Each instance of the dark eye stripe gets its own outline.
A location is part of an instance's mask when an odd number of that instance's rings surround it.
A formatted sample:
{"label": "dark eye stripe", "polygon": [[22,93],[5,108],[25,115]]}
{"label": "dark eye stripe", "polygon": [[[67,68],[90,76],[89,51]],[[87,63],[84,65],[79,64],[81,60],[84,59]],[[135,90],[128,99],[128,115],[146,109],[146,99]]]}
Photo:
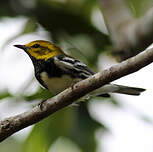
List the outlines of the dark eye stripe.
{"label": "dark eye stripe", "polygon": [[41,46],[39,44],[35,44],[32,46],[31,47],[35,48],[39,48]]}

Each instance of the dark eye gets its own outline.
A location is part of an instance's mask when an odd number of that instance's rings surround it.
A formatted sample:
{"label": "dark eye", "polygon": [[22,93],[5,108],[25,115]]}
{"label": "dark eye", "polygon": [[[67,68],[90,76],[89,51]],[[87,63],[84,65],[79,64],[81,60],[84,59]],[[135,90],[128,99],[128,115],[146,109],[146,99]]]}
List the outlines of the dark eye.
{"label": "dark eye", "polygon": [[39,44],[35,44],[31,47],[36,48],[40,47],[40,45]]}

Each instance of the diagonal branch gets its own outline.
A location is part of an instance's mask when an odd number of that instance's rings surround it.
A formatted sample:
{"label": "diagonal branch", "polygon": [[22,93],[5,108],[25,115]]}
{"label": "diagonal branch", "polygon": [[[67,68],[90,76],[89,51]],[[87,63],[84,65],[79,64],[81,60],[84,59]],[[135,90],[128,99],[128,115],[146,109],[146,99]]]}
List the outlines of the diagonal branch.
{"label": "diagonal branch", "polygon": [[110,68],[96,74],[91,77],[80,82],[74,85],[73,89],[69,88],[54,97],[43,102],[42,106],[37,106],[33,108],[33,109],[23,113],[6,119],[0,122],[0,141],[2,141],[14,133],[26,127],[34,124],[61,109],[71,104],[75,101],[81,97],[94,90],[112,81],[120,78],[126,75],[130,74],[139,70],[145,66],[146,66],[152,62],[153,62],[153,48],[144,51],[136,56],[129,59]]}
{"label": "diagonal branch", "polygon": [[102,10],[105,17],[112,41],[114,45],[114,50],[113,54],[119,57],[121,61],[126,59],[139,53],[149,46],[153,41],[153,36],[152,38],[153,32],[153,7],[148,10],[141,18],[137,19],[136,19],[132,16],[130,11],[128,9],[125,0],[99,0],[101,5]]}

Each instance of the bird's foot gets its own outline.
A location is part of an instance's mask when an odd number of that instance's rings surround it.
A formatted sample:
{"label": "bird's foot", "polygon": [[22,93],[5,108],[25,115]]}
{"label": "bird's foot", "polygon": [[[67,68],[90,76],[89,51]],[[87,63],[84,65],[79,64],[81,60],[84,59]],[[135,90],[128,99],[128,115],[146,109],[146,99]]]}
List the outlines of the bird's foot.
{"label": "bird's foot", "polygon": [[47,100],[45,100],[41,101],[38,105],[38,106],[42,112],[43,108],[43,103]]}

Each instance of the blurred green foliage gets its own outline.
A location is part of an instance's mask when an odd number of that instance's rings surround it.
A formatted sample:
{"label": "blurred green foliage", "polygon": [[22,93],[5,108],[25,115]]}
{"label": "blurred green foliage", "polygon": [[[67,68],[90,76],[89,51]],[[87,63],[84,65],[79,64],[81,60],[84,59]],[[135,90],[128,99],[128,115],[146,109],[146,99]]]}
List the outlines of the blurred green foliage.
{"label": "blurred green foliage", "polygon": [[12,94],[7,91],[9,90],[5,90],[2,92],[0,92],[0,100],[7,98],[13,97],[13,95]]}
{"label": "blurred green foliage", "polygon": [[153,6],[153,1],[151,0],[146,0],[148,1],[144,0],[126,0],[129,7],[135,17],[139,17],[143,15],[147,10]]}
{"label": "blurred green foliage", "polygon": [[19,141],[12,137],[11,137],[7,139],[6,140],[6,141],[0,144],[0,151],[3,152],[11,152],[12,150],[16,152],[21,152],[22,150],[22,145],[23,143]]}
{"label": "blurred green foliage", "polygon": [[52,97],[53,95],[51,92],[45,89],[40,88],[38,91],[30,95],[25,95],[21,96],[25,99],[24,100],[28,101],[32,101],[40,99],[43,100],[45,100]]}
{"label": "blurred green foliage", "polygon": [[[99,8],[98,0],[25,0],[0,0],[0,19],[7,17],[13,17],[23,16],[28,19],[21,32],[16,36],[11,38],[7,43],[16,38],[25,34],[36,32],[40,25],[42,27],[48,32],[51,39],[56,43],[65,46],[65,50],[78,58],[80,58],[89,65],[96,70],[97,61],[100,54],[101,53],[111,47],[111,43],[108,35],[106,35],[97,29],[91,21],[91,16],[93,12],[94,8]],[[97,142],[95,139],[95,133],[97,129],[101,128],[105,131],[107,130],[106,127],[95,120],[91,117],[88,111],[88,103],[84,103],[77,107],[68,107],[58,112],[44,120],[36,124],[33,128],[26,140],[21,145],[12,138],[4,142],[3,146],[0,147],[0,151],[8,152],[13,150],[17,152],[48,152],[50,148],[54,145],[55,141],[61,137],[65,137],[62,139],[69,139],[79,148],[81,152],[95,152],[97,147]],[[127,3],[132,12],[134,16],[140,16],[149,8],[150,4],[153,4],[152,0],[127,0]],[[39,89],[38,91],[30,95],[25,95],[24,93],[20,96],[26,101],[41,100],[52,97],[51,93],[43,89]],[[0,99],[15,97],[7,91],[0,93]],[[118,103],[112,98],[112,103],[118,106]],[[12,143],[12,145],[9,144],[10,140]],[[16,146],[13,145],[14,142]]]}
{"label": "blurred green foliage", "polygon": [[47,151],[50,147],[55,141],[57,139],[62,136],[72,140],[73,142],[77,144],[82,151],[92,152],[95,151],[96,145],[96,143],[94,135],[95,130],[101,127],[102,127],[102,125],[94,120],[90,117],[86,106],[85,104],[82,104],[78,107],[68,107],[56,113],[50,117],[36,124],[26,141],[24,145],[23,150],[25,152],[31,152],[36,151],[38,152]]}

